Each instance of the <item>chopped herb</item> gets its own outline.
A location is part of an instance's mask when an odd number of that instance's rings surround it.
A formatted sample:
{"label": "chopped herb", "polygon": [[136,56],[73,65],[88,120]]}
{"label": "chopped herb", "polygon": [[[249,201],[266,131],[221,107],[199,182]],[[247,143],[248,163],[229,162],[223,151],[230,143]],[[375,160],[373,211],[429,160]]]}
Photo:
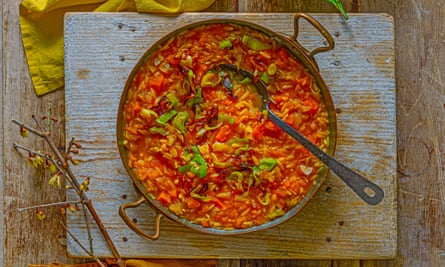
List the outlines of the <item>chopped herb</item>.
{"label": "chopped herb", "polygon": [[203,76],[201,82],[201,86],[204,87],[213,87],[220,83],[221,81],[221,77],[216,73],[212,71],[207,71]]}
{"label": "chopped herb", "polygon": [[168,130],[167,130],[163,128],[157,127],[152,127],[148,129],[151,134],[160,134],[164,136],[167,136],[169,134]]}
{"label": "chopped herb", "polygon": [[267,72],[263,72],[260,77],[260,78],[264,83],[269,84],[270,82],[270,78]]}
{"label": "chopped herb", "polygon": [[182,133],[185,134],[186,132],[185,124],[189,118],[189,116],[188,112],[184,111],[181,111],[174,117],[172,122],[175,127]]}
{"label": "chopped herb", "polygon": [[157,122],[162,125],[164,125],[177,114],[177,111],[175,110],[171,110],[161,115],[156,121]]}
{"label": "chopped herb", "polygon": [[197,90],[196,94],[190,99],[186,102],[186,106],[189,108],[193,107],[195,104],[199,104],[203,103],[202,90],[200,87]]}
{"label": "chopped herb", "polygon": [[244,85],[252,82],[252,81],[249,77],[245,77],[244,79],[239,82],[240,84]]}
{"label": "chopped herb", "polygon": [[225,39],[221,41],[220,40],[219,46],[221,49],[230,48],[233,46],[231,42],[229,40]]}
{"label": "chopped herb", "polygon": [[270,219],[273,219],[277,217],[279,217],[285,214],[285,211],[281,209],[277,209],[272,211],[268,214],[267,213],[267,217]]}
{"label": "chopped herb", "polygon": [[271,76],[274,76],[276,74],[277,70],[277,65],[275,63],[271,63],[268,67],[267,70],[267,74]]}
{"label": "chopped herb", "polygon": [[252,170],[252,172],[249,177],[249,185],[253,185],[254,183],[259,184],[260,180],[260,175],[259,177],[260,172],[260,168],[257,166],[253,166],[251,170]]}
{"label": "chopped herb", "polygon": [[231,163],[229,162],[222,162],[215,160],[213,160],[213,163],[215,167],[220,168],[225,168],[230,167]]}
{"label": "chopped herb", "polygon": [[190,194],[191,198],[192,197],[200,200],[204,202],[209,202],[213,200],[213,197],[207,196],[202,196],[196,193],[192,192]]}
{"label": "chopped herb", "polygon": [[259,164],[258,167],[261,170],[267,171],[271,171],[277,164],[277,160],[273,158],[265,158],[261,159]]}
{"label": "chopped herb", "polygon": [[184,67],[191,68],[193,67],[193,64],[192,59],[193,59],[191,55],[189,55],[185,58],[187,59],[181,59],[180,61],[180,65]]}
{"label": "chopped herb", "polygon": [[175,94],[173,93],[169,93],[166,95],[166,99],[167,98],[169,102],[169,106],[170,108],[174,108],[179,104],[179,100]]}
{"label": "chopped herb", "polygon": [[193,157],[189,163],[178,168],[178,171],[182,173],[189,171],[193,174],[197,175],[200,178],[204,178],[207,174],[207,163],[203,157],[201,155],[197,147],[196,146],[192,146],[191,148],[193,152]]}
{"label": "chopped herb", "polygon": [[236,143],[247,143],[248,145],[249,141],[248,138],[233,138],[229,140],[228,139],[227,144],[229,144],[230,145]]}
{"label": "chopped herb", "polygon": [[264,199],[261,199],[258,195],[257,198],[260,203],[261,204],[265,206],[269,205],[270,201],[270,194],[271,196],[270,192],[267,192],[265,196],[264,195]]}
{"label": "chopped herb", "polygon": [[244,145],[246,146],[240,147],[237,149],[236,149],[234,153],[236,157],[237,156],[240,155],[242,152],[247,151],[249,150],[249,146],[248,144]]}
{"label": "chopped herb", "polygon": [[158,116],[158,114],[154,111],[150,109],[142,108],[140,112],[142,117],[145,119],[151,119],[149,118],[153,117],[157,118]]}
{"label": "chopped herb", "polygon": [[230,123],[228,124],[234,124],[235,121],[234,118],[226,114],[222,113],[218,113],[218,120],[219,122],[223,122],[226,121]]}
{"label": "chopped herb", "polygon": [[232,179],[240,181],[242,180],[244,176],[242,172],[238,171],[235,171],[231,172],[227,178],[230,179]]}
{"label": "chopped herb", "polygon": [[207,131],[205,128],[202,128],[198,130],[196,134],[196,137],[200,137],[204,135]]}
{"label": "chopped herb", "polygon": [[257,38],[246,35],[245,34],[242,38],[242,43],[246,45],[251,49],[259,51],[260,50],[265,50],[271,48],[271,45],[263,42]]}
{"label": "chopped herb", "polygon": [[249,149],[249,140],[246,138],[233,138],[229,140],[228,139],[227,144],[230,145],[237,143],[244,143],[245,145],[236,149],[234,153],[236,157],[237,156],[240,155],[242,152],[250,150]]}
{"label": "chopped herb", "polygon": [[205,130],[210,131],[208,130],[212,131],[210,130],[215,130],[222,126],[224,124],[221,122],[214,126],[210,126],[206,125],[204,126],[205,128]]}

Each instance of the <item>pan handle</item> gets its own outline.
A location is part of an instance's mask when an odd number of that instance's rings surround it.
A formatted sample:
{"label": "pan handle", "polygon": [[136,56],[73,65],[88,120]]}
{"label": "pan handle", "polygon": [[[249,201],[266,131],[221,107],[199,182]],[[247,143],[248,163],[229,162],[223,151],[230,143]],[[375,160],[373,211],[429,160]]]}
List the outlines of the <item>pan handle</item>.
{"label": "pan handle", "polygon": [[[319,53],[324,52],[330,51],[330,50],[334,49],[335,45],[334,39],[331,35],[321,23],[311,16],[304,13],[296,13],[294,17],[294,34],[291,38],[291,40],[295,41],[298,46],[308,53],[309,57],[318,68],[314,56]],[[312,51],[308,51],[298,40],[299,30],[299,21],[302,17],[304,19],[308,22],[319,31],[322,36],[326,39],[327,45],[313,49]]]}
{"label": "pan handle", "polygon": [[134,202],[126,204],[122,204],[119,209],[119,214],[124,221],[130,229],[131,229],[139,235],[144,238],[150,240],[155,240],[159,238],[160,232],[160,221],[163,216],[162,214],[158,213],[155,218],[154,229],[154,234],[150,235],[146,233],[137,226],[133,221],[126,213],[126,209],[128,208],[132,208],[137,207],[146,201],[144,197],[140,197],[139,199]]}

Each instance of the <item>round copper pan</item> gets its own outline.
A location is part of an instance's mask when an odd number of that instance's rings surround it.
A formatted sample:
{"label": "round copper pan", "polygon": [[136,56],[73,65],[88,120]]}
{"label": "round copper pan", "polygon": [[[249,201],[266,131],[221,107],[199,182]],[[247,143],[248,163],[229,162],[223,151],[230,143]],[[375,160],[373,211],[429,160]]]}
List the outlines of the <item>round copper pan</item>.
{"label": "round copper pan", "polygon": [[[207,228],[189,221],[177,216],[159,203],[148,194],[144,186],[136,176],[128,165],[126,149],[123,145],[123,115],[122,110],[132,81],[134,77],[147,58],[148,58],[163,44],[172,37],[192,28],[206,24],[221,23],[227,23],[250,27],[251,28],[260,31],[273,38],[284,47],[307,68],[308,72],[312,75],[321,91],[329,115],[330,127],[329,146],[327,152],[332,155],[334,154],[336,142],[336,118],[335,111],[332,99],[328,89],[320,74],[317,64],[314,57],[318,53],[332,50],[334,47],[334,42],[332,37],[329,33],[319,22],[309,15],[301,13],[296,13],[294,19],[294,34],[288,37],[256,24],[244,21],[232,19],[215,19],[202,21],[190,24],[171,32],[162,38],[148,49],[133,69],[128,78],[121,97],[117,117],[117,141],[120,155],[124,165],[141,197],[136,202],[121,205],[119,213],[123,219],[130,228],[143,237],[149,239],[154,239],[158,238],[160,229],[160,218],[164,216],[195,230],[205,233],[219,235],[227,235],[242,234],[267,229],[278,225],[289,219],[298,213],[310,200],[316,193],[324,181],[328,173],[328,168],[325,168],[316,179],[313,186],[303,200],[281,217],[267,223],[249,228],[243,229],[234,229],[228,230],[211,228]],[[154,209],[157,214],[154,224],[154,234],[148,234],[141,230],[126,213],[126,209],[136,207],[143,203],[147,203]],[[299,29],[299,21],[302,17],[318,30],[321,35],[326,39],[326,46],[316,48],[311,51],[309,51],[299,43],[298,39]]]}

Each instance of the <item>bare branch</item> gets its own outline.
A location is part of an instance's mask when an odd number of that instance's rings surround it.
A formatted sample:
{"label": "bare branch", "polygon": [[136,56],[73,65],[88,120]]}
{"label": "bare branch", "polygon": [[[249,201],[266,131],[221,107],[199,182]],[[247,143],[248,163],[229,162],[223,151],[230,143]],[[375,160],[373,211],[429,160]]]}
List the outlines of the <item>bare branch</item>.
{"label": "bare branch", "polygon": [[79,246],[82,250],[86,253],[102,267],[106,267],[100,260],[100,259],[96,257],[93,253],[86,249],[76,237],[69,230],[63,222],[60,222],[63,227],[66,231],[71,237]]}
{"label": "bare branch", "polygon": [[66,179],[71,185],[74,190],[79,194],[81,194],[81,190],[80,190],[79,186],[75,186],[75,184],[72,179],[66,172],[65,168],[62,167],[60,162],[56,161],[55,159],[48,155],[21,145],[16,143],[13,143],[13,147],[18,150],[20,149],[25,151],[34,155],[36,155],[46,159],[46,160],[50,161],[55,165],[57,169]]}
{"label": "bare branch", "polygon": [[12,122],[26,129],[30,132],[38,136],[43,137],[47,136],[48,134],[48,133],[41,131],[31,127],[27,126],[23,123],[17,120],[13,119],[12,118]]}
{"label": "bare branch", "polygon": [[79,200],[77,201],[69,201],[57,202],[53,203],[43,204],[32,206],[21,208],[17,208],[17,211],[21,212],[32,209],[48,207],[57,206],[63,206],[71,204],[78,204],[83,202]]}
{"label": "bare branch", "polygon": [[[38,129],[27,126],[23,123],[17,120],[13,119],[12,122],[34,134],[44,139],[55,155],[55,160],[53,157],[15,143],[13,144],[14,148],[18,150],[20,149],[44,158],[52,162],[56,167],[60,173],[62,173],[71,184],[79,196],[81,200],[76,202],[82,204],[83,211],[88,233],[91,250],[90,252],[84,247],[78,241],[68,230],[64,225],[65,229],[76,242],[84,250],[95,259],[98,260],[96,256],[94,256],[91,234],[87,217],[86,210],[87,208],[95,222],[116,260],[116,264],[121,267],[125,266],[124,262],[121,257],[112,240],[96,211],[91,201],[86,194],[84,190],[82,190],[81,185],[72,171],[68,161],[72,161],[70,153],[73,145],[76,145],[76,149],[81,146],[75,143],[73,138],[70,141],[66,151],[61,151],[55,144],[51,138],[50,130],[51,114],[51,104],[49,103],[48,113],[46,117],[47,123],[47,129],[43,129],[40,123],[33,114],[32,118],[36,123]],[[58,205],[63,202],[48,204],[34,206],[34,208],[48,207]],[[32,207],[23,208],[20,210],[25,210]],[[98,261],[102,267],[102,262]]]}
{"label": "bare branch", "polygon": [[13,143],[13,147],[18,150],[20,149],[30,153],[34,155],[37,155],[51,161],[55,163],[53,159],[48,155],[34,150],[19,144],[15,143]]}

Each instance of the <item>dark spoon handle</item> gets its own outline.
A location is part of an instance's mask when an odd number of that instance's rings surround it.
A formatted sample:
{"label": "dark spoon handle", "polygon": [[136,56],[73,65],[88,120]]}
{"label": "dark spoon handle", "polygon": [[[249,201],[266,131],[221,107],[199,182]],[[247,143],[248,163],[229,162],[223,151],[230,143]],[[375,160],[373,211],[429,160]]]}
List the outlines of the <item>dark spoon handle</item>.
{"label": "dark spoon handle", "polygon": [[268,109],[269,117],[270,120],[307,149],[315,156],[323,162],[333,172],[340,178],[359,196],[367,203],[371,205],[376,205],[381,202],[384,196],[383,190],[378,186],[361,175],[346,166],[322,150],[311,142],[290,126],[275,114]]}

